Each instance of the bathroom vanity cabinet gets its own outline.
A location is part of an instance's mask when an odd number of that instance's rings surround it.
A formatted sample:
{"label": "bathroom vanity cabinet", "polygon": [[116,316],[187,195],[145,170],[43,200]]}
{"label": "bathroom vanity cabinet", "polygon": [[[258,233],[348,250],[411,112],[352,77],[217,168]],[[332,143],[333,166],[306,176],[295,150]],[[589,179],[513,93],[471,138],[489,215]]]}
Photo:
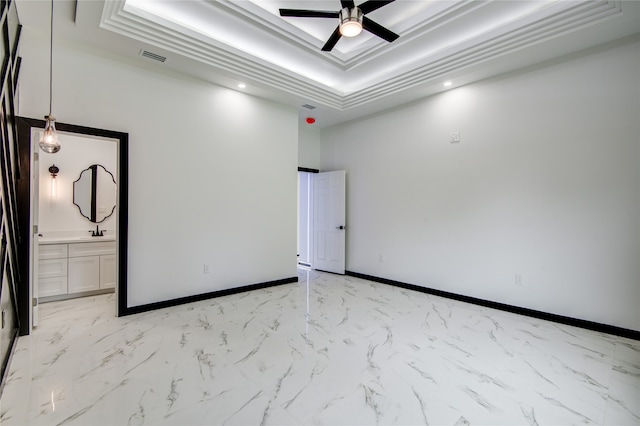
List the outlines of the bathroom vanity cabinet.
{"label": "bathroom vanity cabinet", "polygon": [[102,293],[113,292],[116,284],[116,240],[107,241],[103,240],[93,241],[79,240],[62,243],[54,240],[40,243],[38,247],[38,296],[42,302]]}

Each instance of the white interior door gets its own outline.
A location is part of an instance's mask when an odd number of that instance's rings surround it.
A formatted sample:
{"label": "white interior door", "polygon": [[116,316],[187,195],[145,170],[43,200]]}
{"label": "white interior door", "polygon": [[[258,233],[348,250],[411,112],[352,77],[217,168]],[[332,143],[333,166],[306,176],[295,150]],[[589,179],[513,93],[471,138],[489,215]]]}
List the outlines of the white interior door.
{"label": "white interior door", "polygon": [[345,171],[335,171],[314,174],[313,204],[314,214],[313,220],[314,226],[314,257],[313,268],[320,270],[341,274],[345,274],[345,236],[346,232],[345,195]]}

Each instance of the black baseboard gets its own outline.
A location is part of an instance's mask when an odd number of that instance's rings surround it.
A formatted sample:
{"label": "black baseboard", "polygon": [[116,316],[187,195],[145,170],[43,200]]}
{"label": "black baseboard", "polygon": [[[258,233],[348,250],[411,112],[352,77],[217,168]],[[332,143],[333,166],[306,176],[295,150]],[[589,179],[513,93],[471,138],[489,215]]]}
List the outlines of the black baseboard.
{"label": "black baseboard", "polygon": [[534,310],[472,297],[402,282],[378,277],[350,271],[345,271],[347,275],[371,281],[403,288],[473,304],[531,317],[605,333],[632,339],[636,340],[640,340],[640,331],[633,330],[605,324]]}
{"label": "black baseboard", "polygon": [[220,297],[248,291],[266,288],[291,283],[298,282],[298,276],[254,284],[228,289],[195,295],[174,299],[142,305],[126,308],[124,312],[120,312],[118,316],[123,316],[141,313],[164,308]]}

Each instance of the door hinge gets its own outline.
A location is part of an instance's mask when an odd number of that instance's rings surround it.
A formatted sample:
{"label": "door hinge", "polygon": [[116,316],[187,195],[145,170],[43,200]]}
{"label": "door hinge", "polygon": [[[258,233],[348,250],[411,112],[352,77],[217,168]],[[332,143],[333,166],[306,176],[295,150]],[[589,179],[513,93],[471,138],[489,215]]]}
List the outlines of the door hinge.
{"label": "door hinge", "polygon": [[32,301],[32,306],[34,307],[38,306],[38,298],[33,298]]}

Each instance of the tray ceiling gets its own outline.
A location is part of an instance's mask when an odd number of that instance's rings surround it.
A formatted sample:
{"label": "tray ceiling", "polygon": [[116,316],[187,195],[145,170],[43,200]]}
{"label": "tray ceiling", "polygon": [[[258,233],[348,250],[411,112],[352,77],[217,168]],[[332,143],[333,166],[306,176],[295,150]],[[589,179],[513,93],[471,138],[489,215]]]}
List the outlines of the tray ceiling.
{"label": "tray ceiling", "polygon": [[[339,0],[263,0],[257,1],[151,0],[78,1],[74,12],[75,24],[67,30],[67,34],[94,44],[129,55],[137,55],[143,50],[168,58],[160,65],[236,89],[238,82],[245,82],[247,92],[299,107],[304,104],[314,105],[320,127],[370,114],[444,90],[443,82],[449,79],[454,87],[591,47],[640,32],[640,3],[633,1],[562,1],[542,0],[502,1],[439,0],[435,1],[398,0],[366,15],[401,36],[395,42],[389,43],[367,32],[351,39],[342,38],[332,52],[321,52],[321,47],[338,24],[337,19],[279,17],[278,8],[340,10]],[[18,3],[21,21],[24,26],[41,20],[32,15],[37,12],[42,14],[46,5]],[[300,108],[301,118],[308,115],[309,110]]]}

